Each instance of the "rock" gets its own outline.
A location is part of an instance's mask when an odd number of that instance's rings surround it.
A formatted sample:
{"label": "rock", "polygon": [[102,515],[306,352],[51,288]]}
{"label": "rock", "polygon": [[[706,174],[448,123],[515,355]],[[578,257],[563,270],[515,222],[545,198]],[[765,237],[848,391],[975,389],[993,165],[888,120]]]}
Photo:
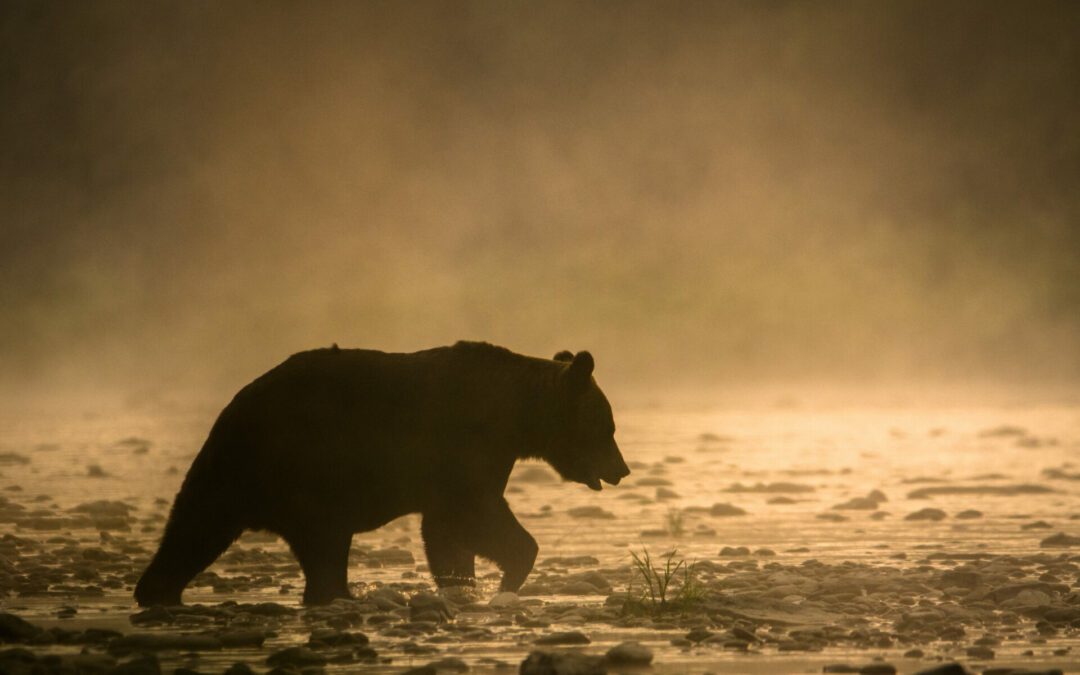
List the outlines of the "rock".
{"label": "rock", "polygon": [[944,664],[931,668],[919,671],[914,675],[969,675],[969,672],[959,663],[952,662]]}
{"label": "rock", "polygon": [[591,505],[572,508],[567,511],[568,515],[573,518],[586,519],[599,519],[610,520],[615,518],[614,514],[605,510],[598,506]]}
{"label": "rock", "polygon": [[860,675],[896,675],[897,669],[892,664],[884,663],[872,663],[864,666],[859,669]]}
{"label": "rock", "polygon": [[308,646],[312,648],[334,647],[348,645],[352,645],[363,646],[369,644],[369,637],[363,633],[340,631],[333,629],[319,629],[312,632],[309,637]]}
{"label": "rock", "polygon": [[860,667],[848,664],[827,664],[822,669],[822,673],[859,673]]}
{"label": "rock", "polygon": [[622,665],[637,665],[641,666],[650,664],[653,659],[653,654],[651,650],[637,642],[624,642],[611,648],[606,654],[607,663]]}
{"label": "rock", "polygon": [[932,508],[925,508],[909,514],[905,517],[905,521],[939,521],[944,520],[948,515],[940,509]]}
{"label": "rock", "polygon": [[516,593],[510,592],[501,592],[492,597],[487,604],[494,608],[500,608],[513,607],[520,603],[520,598]]}
{"label": "rock", "polygon": [[983,516],[982,512],[972,509],[967,509],[955,514],[954,518],[963,520],[970,519],[975,519],[982,518]]}
{"label": "rock", "polygon": [[700,642],[714,635],[713,632],[703,628],[695,628],[691,630],[684,636],[686,640],[693,642]]}
{"label": "rock", "polygon": [[973,588],[978,585],[982,577],[978,572],[967,570],[947,570],[942,573],[940,577],[941,585],[944,588],[952,587]]}
{"label": "rock", "polygon": [[1042,475],[1048,479],[1061,480],[1080,481],[1080,472],[1068,472],[1066,467],[1061,468],[1048,468],[1043,470]]}
{"label": "rock", "polygon": [[225,670],[223,675],[253,675],[255,671],[252,669],[250,665],[242,661],[234,663]]}
{"label": "rock", "polygon": [[906,651],[903,655],[904,658],[923,658],[925,655],[922,649],[915,648]]}
{"label": "rock", "polygon": [[95,517],[126,517],[130,515],[130,511],[135,510],[135,507],[119,501],[99,500],[80,504],[69,510],[69,512],[86,514]]}
{"label": "rock", "polygon": [[750,555],[750,549],[744,546],[736,547],[724,546],[719,553],[719,555],[725,557],[741,557]]}
{"label": "rock", "polygon": [[1055,584],[1044,582],[1033,581],[1007,584],[993,588],[986,593],[986,597],[994,602],[1001,603],[1015,599],[1022,593],[1026,591],[1038,591],[1049,596],[1068,593],[1069,586],[1062,584]]}
{"label": "rock", "polygon": [[740,640],[752,643],[756,643],[761,642],[761,639],[754,633],[746,629],[736,626],[729,631],[732,636]]}
{"label": "rock", "polygon": [[849,519],[845,516],[834,513],[823,513],[815,516],[819,520],[834,522],[844,522]]}
{"label": "rock", "polygon": [[453,618],[454,611],[447,599],[439,595],[433,593],[421,592],[411,597],[408,602],[410,610],[410,615],[413,620],[419,620],[423,616],[434,616],[436,621],[445,621]]}
{"label": "rock", "polygon": [[1028,589],[1020,592],[1011,600],[1006,604],[1020,606],[1041,606],[1050,604],[1051,600],[1050,596],[1046,593],[1038,590]]}
{"label": "rock", "polygon": [[710,508],[709,513],[711,516],[718,517],[725,517],[746,515],[747,512],[743,509],[728,503],[716,503]]}
{"label": "rock", "polygon": [[761,483],[751,486],[745,486],[739,483],[735,483],[722,491],[732,493],[807,493],[816,491],[813,486],[806,485],[788,482],[776,482],[767,484]]}
{"label": "rock", "polygon": [[1046,529],[1052,529],[1052,525],[1044,521],[1040,520],[1029,523],[1022,524],[1020,528],[1023,531]]}
{"label": "rock", "polygon": [[1080,537],[1068,535],[1064,533],[1060,533],[1044,539],[1040,542],[1040,547],[1044,548],[1067,547],[1080,546]]}
{"label": "rock", "polygon": [[937,486],[922,488],[911,492],[907,495],[908,499],[922,499],[944,495],[974,495],[997,496],[1019,496],[1037,494],[1048,494],[1056,491],[1043,485],[1021,484],[1019,485],[993,486],[986,485],[966,486]]}
{"label": "rock", "polygon": [[1027,429],[1014,425],[1006,425],[1008,424],[982,430],[978,434],[978,438],[997,438],[1020,437],[1028,435]]}
{"label": "rock", "polygon": [[373,604],[381,611],[391,611],[404,607],[408,604],[408,600],[399,592],[390,588],[384,587],[371,591],[364,596],[363,600]]}
{"label": "rock", "polygon": [[778,496],[767,499],[766,503],[770,505],[788,505],[797,503],[797,500],[784,496]]}
{"label": "rock", "polygon": [[856,497],[844,502],[833,506],[833,510],[876,510],[878,507],[878,502],[867,497]]}
{"label": "rock", "polygon": [[7,613],[0,613],[0,642],[24,642],[32,638],[41,633],[42,629],[13,614]]}
{"label": "rock", "polygon": [[604,657],[593,656],[574,651],[552,652],[534,651],[520,664],[519,675],[607,675],[606,661]]}
{"label": "rock", "polygon": [[564,632],[555,632],[541,637],[535,640],[535,644],[548,646],[557,645],[583,645],[590,644],[591,640],[581,632],[577,631],[568,631]]}
{"label": "rock", "polygon": [[968,657],[981,660],[992,660],[995,656],[994,650],[988,647],[979,645],[980,646],[975,646],[969,647],[965,650]]}
{"label": "rock", "polygon": [[322,666],[327,663],[327,659],[323,656],[306,647],[290,647],[274,653],[269,656],[266,660],[267,665],[273,667],[289,667],[304,668],[310,666]]}
{"label": "rock", "polygon": [[144,654],[125,662],[121,663],[109,671],[109,675],[160,675],[161,672],[160,663],[156,656],[149,654]]}
{"label": "rock", "polygon": [[563,595],[592,595],[601,594],[605,592],[598,588],[592,584],[582,580],[572,581],[559,588],[559,593]]}

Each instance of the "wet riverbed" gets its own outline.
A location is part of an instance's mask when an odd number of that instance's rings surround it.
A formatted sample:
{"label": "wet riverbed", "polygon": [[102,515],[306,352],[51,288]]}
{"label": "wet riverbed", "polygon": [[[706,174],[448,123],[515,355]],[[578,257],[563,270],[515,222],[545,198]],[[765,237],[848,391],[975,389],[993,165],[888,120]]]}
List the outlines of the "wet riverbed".
{"label": "wet riverbed", "polygon": [[[496,596],[497,573],[482,563],[476,593],[432,596],[415,515],[354,538],[349,577],[358,600],[306,612],[299,604],[304,581],[289,552],[275,537],[248,533],[185,593],[188,610],[138,612],[130,588],[152,553],[174,494],[214,417],[214,410],[154,406],[135,411],[7,416],[0,423],[0,532],[2,609],[47,630],[27,639],[34,654],[86,652],[109,663],[151,650],[167,671],[179,666],[217,673],[239,660],[264,671],[269,656],[292,646],[311,646],[300,656],[326,668],[394,672],[442,660],[442,668],[514,669],[537,644],[557,633],[586,653],[600,655],[626,640],[640,643],[653,653],[653,669],[662,672],[815,672],[838,664],[891,666],[912,673],[955,659],[976,672],[993,667],[1080,669],[1080,423],[1080,408],[1046,407],[918,409],[777,407],[765,410],[675,410],[660,408],[619,411],[619,442],[634,474],[621,485],[598,493],[559,481],[543,463],[522,463],[516,470],[506,497],[542,547],[536,568],[518,597]],[[694,597],[668,612],[636,602],[645,586],[633,570],[631,554],[648,550],[654,561],[669,553],[693,566]]]}

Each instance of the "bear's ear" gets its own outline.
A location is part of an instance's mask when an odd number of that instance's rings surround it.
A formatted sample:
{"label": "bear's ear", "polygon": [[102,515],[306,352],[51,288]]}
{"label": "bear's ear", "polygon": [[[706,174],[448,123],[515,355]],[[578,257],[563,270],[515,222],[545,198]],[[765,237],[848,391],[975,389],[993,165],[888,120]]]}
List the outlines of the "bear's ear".
{"label": "bear's ear", "polygon": [[594,360],[590,353],[586,351],[581,351],[574,356],[568,367],[565,375],[569,384],[574,388],[581,389],[585,387],[589,382],[594,369]]}
{"label": "bear's ear", "polygon": [[574,356],[572,352],[568,350],[562,350],[554,355],[553,360],[557,361],[566,362],[570,362],[573,360]]}

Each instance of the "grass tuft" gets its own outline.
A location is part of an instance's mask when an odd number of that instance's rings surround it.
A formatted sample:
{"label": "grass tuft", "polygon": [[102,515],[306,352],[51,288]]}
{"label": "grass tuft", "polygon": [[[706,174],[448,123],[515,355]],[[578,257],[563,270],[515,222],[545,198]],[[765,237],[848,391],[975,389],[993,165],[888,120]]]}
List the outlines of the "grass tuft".
{"label": "grass tuft", "polygon": [[661,555],[655,563],[647,548],[643,548],[641,554],[631,551],[634,573],[629,588],[630,599],[625,608],[632,611],[636,609],[650,613],[686,610],[698,604],[705,598],[705,589],[697,579],[696,570],[696,563],[688,563],[678,556],[677,548]]}

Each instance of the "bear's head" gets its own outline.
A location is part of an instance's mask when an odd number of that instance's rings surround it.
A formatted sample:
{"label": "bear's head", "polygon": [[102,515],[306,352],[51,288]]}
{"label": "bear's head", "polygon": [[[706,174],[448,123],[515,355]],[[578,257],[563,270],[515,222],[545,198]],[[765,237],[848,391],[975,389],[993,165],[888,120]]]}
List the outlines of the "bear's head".
{"label": "bear's head", "polygon": [[552,424],[553,437],[545,458],[564,479],[585,484],[593,490],[602,490],[601,480],[616,486],[630,472],[614,439],[615,426],[610,405],[593,378],[594,360],[588,352],[582,351],[574,355],[566,350],[555,355],[554,360],[563,365],[555,383],[556,417]]}

